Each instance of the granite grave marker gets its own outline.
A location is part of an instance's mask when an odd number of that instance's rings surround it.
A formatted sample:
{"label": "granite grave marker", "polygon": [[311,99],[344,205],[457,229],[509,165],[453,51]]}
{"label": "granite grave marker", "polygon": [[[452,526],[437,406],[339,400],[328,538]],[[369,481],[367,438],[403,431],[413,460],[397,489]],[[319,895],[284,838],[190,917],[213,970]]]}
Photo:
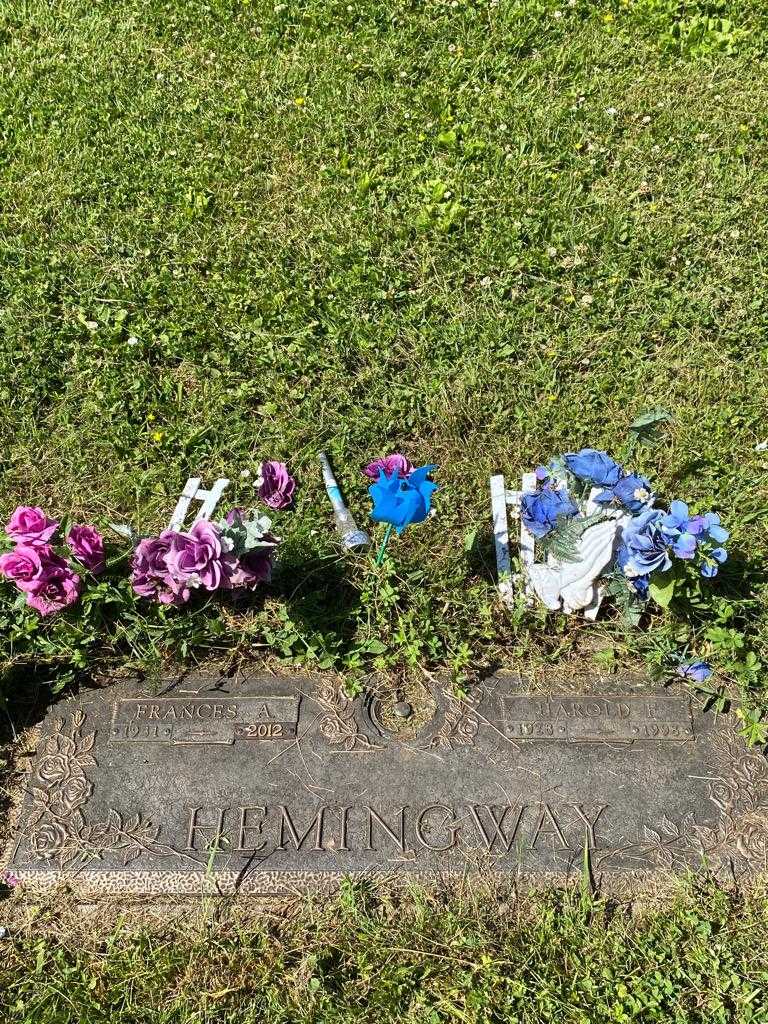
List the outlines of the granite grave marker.
{"label": "granite grave marker", "polygon": [[594,681],[587,695],[565,685],[535,689],[514,675],[499,675],[476,686],[468,700],[457,700],[435,686],[429,701],[432,712],[397,726],[386,705],[369,694],[351,701],[335,683],[321,678],[256,676],[172,682],[156,690],[133,683],[86,693],[57,705],[44,721],[7,863],[25,885],[42,890],[65,882],[81,893],[281,893],[315,889],[351,874],[393,874],[430,878],[482,871],[546,878],[580,873],[586,845],[593,872],[625,874],[676,871],[703,866],[738,873],[764,871],[768,849],[768,772],[765,759],[738,739],[731,719],[706,712],[686,690],[653,690],[634,681]]}

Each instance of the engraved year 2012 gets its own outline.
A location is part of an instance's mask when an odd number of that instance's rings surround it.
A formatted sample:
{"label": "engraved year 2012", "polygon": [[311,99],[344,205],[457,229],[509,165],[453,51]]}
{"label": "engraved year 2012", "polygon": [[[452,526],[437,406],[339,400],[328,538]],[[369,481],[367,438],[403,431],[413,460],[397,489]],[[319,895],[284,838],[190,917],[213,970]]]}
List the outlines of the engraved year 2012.
{"label": "engraved year 2012", "polygon": [[244,726],[242,732],[243,738],[254,739],[263,739],[282,738],[284,735],[283,723],[256,723]]}

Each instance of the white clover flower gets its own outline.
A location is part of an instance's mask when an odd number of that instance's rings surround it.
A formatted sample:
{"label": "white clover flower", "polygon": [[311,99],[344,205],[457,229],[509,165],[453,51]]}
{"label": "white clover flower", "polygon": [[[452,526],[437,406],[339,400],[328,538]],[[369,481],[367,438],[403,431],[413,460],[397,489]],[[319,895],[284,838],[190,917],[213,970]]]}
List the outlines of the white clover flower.
{"label": "white clover flower", "polygon": [[251,475],[251,471],[246,468],[240,471],[240,478],[243,479],[248,479]]}

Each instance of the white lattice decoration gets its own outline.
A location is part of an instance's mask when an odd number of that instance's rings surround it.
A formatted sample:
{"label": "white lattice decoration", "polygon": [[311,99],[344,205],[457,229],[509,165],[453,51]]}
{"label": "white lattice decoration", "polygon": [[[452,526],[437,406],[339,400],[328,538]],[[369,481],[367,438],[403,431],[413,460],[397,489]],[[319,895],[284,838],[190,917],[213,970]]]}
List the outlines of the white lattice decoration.
{"label": "white lattice decoration", "polygon": [[201,487],[201,478],[193,478],[188,479],[178,500],[169,524],[169,529],[177,531],[183,528],[189,510],[190,504],[194,501],[198,501],[202,504],[194,518],[193,525],[201,520],[209,520],[229,483],[229,479],[223,478],[217,479],[209,490]]}
{"label": "white lattice decoration", "polygon": [[[521,569],[525,595],[530,603],[536,598],[552,611],[562,611],[568,615],[580,610],[588,620],[596,618],[605,591],[599,580],[613,558],[627,514],[618,510],[604,510],[607,518],[584,532],[579,542],[579,557],[571,562],[560,562],[550,554],[544,562],[535,562],[535,538],[526,528],[520,515],[520,504],[523,496],[536,491],[537,481],[534,473],[523,474],[521,491],[507,490],[502,474],[490,477],[491,499],[498,578],[498,589],[504,604],[512,606],[516,584],[521,581],[511,573],[508,508],[513,507],[519,523],[519,542]],[[594,487],[587,500],[585,514],[591,515],[602,509],[595,501],[601,490]]]}

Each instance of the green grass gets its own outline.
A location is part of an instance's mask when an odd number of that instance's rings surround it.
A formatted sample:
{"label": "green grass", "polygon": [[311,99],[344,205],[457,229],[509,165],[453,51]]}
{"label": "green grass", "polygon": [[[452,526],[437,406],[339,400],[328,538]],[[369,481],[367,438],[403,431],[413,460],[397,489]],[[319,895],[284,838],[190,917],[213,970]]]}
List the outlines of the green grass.
{"label": "green grass", "polygon": [[[768,309],[763,258],[768,230],[768,84],[763,63],[768,27],[763,4],[667,0],[366,3],[107,0],[6,0],[0,11],[0,191],[0,401],[1,515],[23,501],[97,522],[129,521],[147,532],[162,526],[188,473],[233,478],[229,502],[248,502],[250,484],[239,476],[265,456],[287,460],[302,482],[295,514],[280,516],[284,570],[263,605],[238,613],[213,606],[182,616],[128,606],[117,622],[96,617],[44,626],[5,614],[2,664],[83,670],[101,651],[144,662],[230,646],[324,667],[447,663],[460,675],[470,666],[558,659],[596,648],[603,659],[645,656],[659,661],[671,647],[712,648],[702,629],[724,622],[762,653],[766,647],[767,455],[754,447],[768,436]],[[495,598],[487,476],[501,470],[510,477],[561,451],[589,444],[620,454],[633,416],[659,404],[676,416],[661,445],[635,460],[665,492],[720,511],[732,531],[733,561],[717,588],[737,602],[694,624],[659,619],[631,634],[612,616],[595,629],[501,610]],[[393,448],[440,465],[437,518],[408,532],[394,547],[397,570],[381,581],[364,563],[340,562],[315,457],[322,448],[331,452],[350,503],[362,522],[369,508],[360,466]]]}
{"label": "green grass", "polygon": [[[653,668],[684,647],[707,654],[759,704],[760,671],[743,668],[748,649],[767,656],[768,455],[755,447],[768,438],[768,301],[764,269],[768,222],[768,21],[761,0],[575,0],[251,3],[232,0],[5,0],[0,7],[0,516],[22,501],[96,522],[129,521],[147,532],[162,527],[188,474],[234,479],[228,503],[248,503],[249,485],[239,474],[266,457],[288,460],[302,483],[295,513],[279,516],[283,569],[262,602],[241,610],[214,604],[179,614],[133,605],[124,589],[115,604],[44,624],[13,609],[11,588],[0,586],[0,670],[12,685],[36,674],[62,683],[119,661],[146,664],[224,650],[355,672],[369,666],[449,665],[460,679],[472,669],[595,658],[605,668],[645,658]],[[642,920],[552,894],[519,918],[490,901],[438,904],[418,895],[397,905],[353,890],[324,909],[305,908],[296,920],[185,936],[117,934],[101,943],[35,938],[2,941],[0,1000],[3,1021],[278,1022],[765,1021],[765,900],[694,890]],[[519,473],[558,452],[588,444],[621,454],[630,420],[655,405],[675,414],[661,446],[640,452],[636,463],[671,496],[720,511],[732,533],[732,556],[712,606],[693,617],[657,616],[632,633],[610,614],[596,626],[500,608],[495,597],[487,483],[490,472]],[[315,460],[319,449],[330,451],[351,505],[362,522],[368,506],[361,466],[392,448],[440,465],[436,518],[406,533],[379,574],[364,560],[340,560]]]}
{"label": "green grass", "polygon": [[6,1024],[99,1024],[109,1022],[237,1024],[444,1024],[627,1024],[654,1020],[682,1024],[756,1024],[767,1020],[768,950],[765,939],[768,916],[764,894],[739,897],[708,885],[684,887],[670,904],[632,915],[625,904],[585,901],[573,892],[540,896],[522,905],[498,902],[496,894],[470,891],[449,901],[415,890],[396,898],[361,888],[349,888],[324,905],[306,904],[293,916],[234,926],[200,918],[175,936],[172,928],[134,933],[125,925],[107,938],[59,926],[60,936],[7,939],[0,962],[0,1012]]}

